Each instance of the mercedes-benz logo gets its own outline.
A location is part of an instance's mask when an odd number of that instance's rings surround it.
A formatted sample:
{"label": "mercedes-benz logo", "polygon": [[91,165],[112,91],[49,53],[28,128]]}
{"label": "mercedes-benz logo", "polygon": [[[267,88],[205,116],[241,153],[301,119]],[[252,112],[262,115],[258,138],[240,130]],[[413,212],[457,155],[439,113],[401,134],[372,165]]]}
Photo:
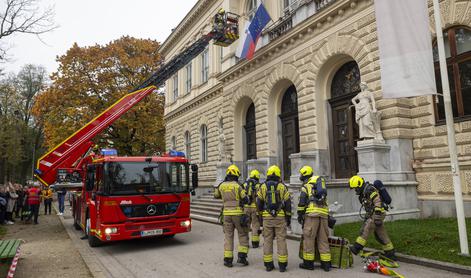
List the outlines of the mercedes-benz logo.
{"label": "mercedes-benz logo", "polygon": [[147,206],[146,210],[149,216],[150,215],[155,215],[157,211],[157,209],[155,205],[150,205],[148,206]]}

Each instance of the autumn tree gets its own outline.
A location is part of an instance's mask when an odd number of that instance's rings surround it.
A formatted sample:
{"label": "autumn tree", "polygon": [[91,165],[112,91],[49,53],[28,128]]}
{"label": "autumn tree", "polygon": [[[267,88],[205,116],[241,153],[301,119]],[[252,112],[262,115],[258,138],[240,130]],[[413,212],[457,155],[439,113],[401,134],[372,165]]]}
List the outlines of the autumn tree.
{"label": "autumn tree", "polygon": [[[59,66],[58,71],[52,74],[52,86],[37,98],[37,102],[33,110],[38,120],[44,125],[46,147],[51,148],[61,142],[126,94],[148,77],[156,70],[160,60],[160,56],[158,52],[159,43],[149,39],[138,39],[130,37],[123,37],[106,45],[96,45],[88,47],[81,47],[75,44],[68,50],[66,54],[58,58]],[[155,93],[148,96],[105,130],[96,140],[102,147],[107,146],[117,148],[121,155],[132,155],[153,154],[164,149],[164,132],[163,115],[164,99],[162,95]]]}
{"label": "autumn tree", "polygon": [[40,5],[41,1],[39,0],[0,0],[0,61],[5,60],[8,48],[5,42],[5,38],[17,33],[40,35],[50,31],[58,27],[54,23],[54,9],[51,7],[41,9]]}

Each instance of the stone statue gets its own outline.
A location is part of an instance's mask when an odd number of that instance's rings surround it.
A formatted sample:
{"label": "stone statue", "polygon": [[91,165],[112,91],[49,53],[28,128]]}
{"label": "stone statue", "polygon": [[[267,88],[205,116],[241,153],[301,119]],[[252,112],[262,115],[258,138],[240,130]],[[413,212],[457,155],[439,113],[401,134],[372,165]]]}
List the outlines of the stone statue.
{"label": "stone statue", "polygon": [[365,82],[360,83],[361,92],[352,99],[352,102],[355,107],[355,119],[359,127],[359,137],[365,139],[374,139],[384,141],[380,127],[381,112],[377,111],[375,103],[374,95],[369,89]]}
{"label": "stone statue", "polygon": [[226,160],[226,155],[225,142],[225,138],[223,130],[223,129],[220,125],[219,130],[219,143],[218,148],[219,146],[219,151],[220,161],[225,162]]}

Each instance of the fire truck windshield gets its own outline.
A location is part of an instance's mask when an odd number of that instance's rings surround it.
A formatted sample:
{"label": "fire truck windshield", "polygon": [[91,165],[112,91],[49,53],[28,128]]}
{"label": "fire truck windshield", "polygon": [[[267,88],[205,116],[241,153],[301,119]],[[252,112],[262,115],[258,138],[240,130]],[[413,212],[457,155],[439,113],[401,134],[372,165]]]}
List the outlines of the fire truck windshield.
{"label": "fire truck windshield", "polygon": [[106,194],[115,195],[126,195],[149,194],[178,193],[182,193],[189,192],[189,175],[188,164],[182,163],[166,162],[152,163],[144,162],[109,162],[105,164],[105,173],[104,177]]}

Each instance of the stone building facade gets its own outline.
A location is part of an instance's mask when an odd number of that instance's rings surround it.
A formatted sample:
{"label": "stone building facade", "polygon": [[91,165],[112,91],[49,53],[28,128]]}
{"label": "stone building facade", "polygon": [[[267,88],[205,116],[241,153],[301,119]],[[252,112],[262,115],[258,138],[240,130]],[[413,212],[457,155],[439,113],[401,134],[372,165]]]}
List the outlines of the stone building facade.
{"label": "stone building facade", "polygon": [[[264,3],[273,20],[264,31],[252,61],[240,60],[235,57],[237,43],[225,49],[213,45],[167,82],[165,114],[167,147],[187,152],[193,163],[199,164],[201,190],[209,190],[217,181],[218,175],[230,161],[238,164],[245,174],[254,167],[264,172],[271,163],[281,165],[284,180],[295,194],[299,186],[298,171],[303,164],[312,165],[317,173],[328,178],[329,199],[344,204],[337,216],[346,222],[358,213],[359,206],[346,185],[349,176],[357,172],[370,179],[381,178],[393,196],[395,209],[390,212],[393,218],[447,216],[454,215],[453,190],[443,112],[443,99],[430,96],[398,99],[382,99],[378,44],[373,0],[271,0]],[[447,37],[447,50],[455,113],[455,126],[465,203],[465,214],[471,215],[471,1],[442,0],[441,9]],[[211,19],[220,7],[241,15],[240,29],[252,15],[260,0],[199,0],[160,48],[163,56],[169,59],[211,28]],[[359,80],[366,82],[375,95],[377,109],[382,112],[381,128],[385,142],[359,140],[351,100],[359,91]],[[431,31],[434,26],[432,7],[429,1]]]}

